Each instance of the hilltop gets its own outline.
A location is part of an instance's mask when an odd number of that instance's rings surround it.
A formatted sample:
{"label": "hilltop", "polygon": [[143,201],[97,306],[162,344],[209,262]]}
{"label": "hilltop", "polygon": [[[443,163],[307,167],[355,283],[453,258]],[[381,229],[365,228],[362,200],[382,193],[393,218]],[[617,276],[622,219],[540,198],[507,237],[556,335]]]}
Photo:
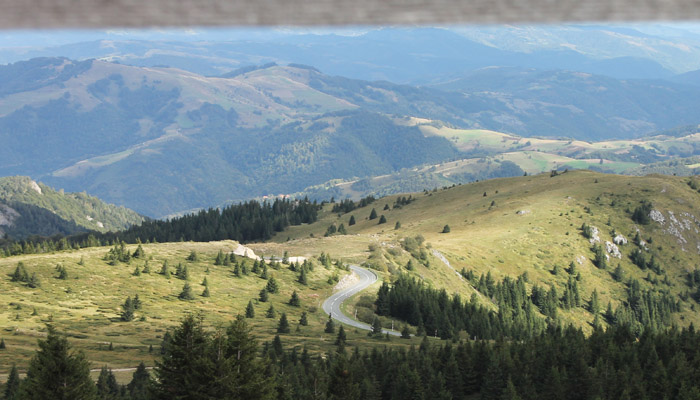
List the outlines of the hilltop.
{"label": "hilltop", "polygon": [[[556,288],[561,298],[572,278],[581,275],[576,284],[581,306],[558,312],[564,322],[591,329],[595,316],[586,305],[596,289],[602,313],[610,301],[614,313],[618,306],[630,304],[630,284],[635,279],[643,290],[649,289],[661,296],[666,292],[680,308],[669,321],[681,325],[700,321],[696,312],[697,288],[691,277],[700,259],[700,227],[698,183],[692,178],[661,176],[631,177],[582,171],[564,173],[497,179],[422,192],[381,198],[369,205],[346,212],[340,210],[332,211],[334,204],[327,204],[315,224],[292,227],[276,236],[277,245],[265,244],[253,245],[257,250],[272,251],[282,248],[299,253],[325,251],[351,261],[393,273],[400,271],[418,277],[427,284],[469,298],[474,295],[489,304],[491,295],[478,290],[480,276],[488,274],[497,282],[506,277],[515,278],[527,273],[529,294],[534,285]],[[596,267],[595,245],[605,246],[610,242],[606,268]],[[581,228],[585,225],[596,229],[593,242]],[[638,209],[648,217],[641,223],[632,219]],[[621,235],[627,243],[612,246],[616,235]],[[373,208],[378,218],[368,219]],[[337,234],[341,224],[347,235]],[[405,268],[411,260],[414,270]],[[379,225],[382,215],[386,222]],[[449,233],[442,232],[449,225]],[[643,208],[649,202],[651,208]]]}
{"label": "hilltop", "polygon": [[145,218],[128,209],[103,202],[99,199],[83,193],[66,193],[62,190],[58,191],[44,184],[35,182],[28,177],[0,177],[0,238],[6,234],[11,238],[20,239],[34,235],[46,236],[61,235],[69,235],[90,230],[104,232],[122,230],[134,225],[140,225]]}

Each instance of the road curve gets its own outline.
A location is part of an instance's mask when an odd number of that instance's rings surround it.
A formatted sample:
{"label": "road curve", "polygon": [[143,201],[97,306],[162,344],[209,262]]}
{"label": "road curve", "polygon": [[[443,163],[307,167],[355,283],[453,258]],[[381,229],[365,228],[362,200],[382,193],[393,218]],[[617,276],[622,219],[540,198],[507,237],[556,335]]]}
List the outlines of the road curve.
{"label": "road curve", "polygon": [[[344,301],[365,289],[375,282],[377,278],[376,274],[369,270],[355,265],[350,265],[351,271],[359,277],[358,281],[352,285],[336,292],[332,294],[329,298],[325,300],[322,306],[324,312],[329,315],[334,319],[344,324],[365,330],[372,331],[372,326],[358,321],[347,316],[341,311],[340,307]],[[400,332],[383,329],[383,333],[389,333],[390,335],[399,336]]]}

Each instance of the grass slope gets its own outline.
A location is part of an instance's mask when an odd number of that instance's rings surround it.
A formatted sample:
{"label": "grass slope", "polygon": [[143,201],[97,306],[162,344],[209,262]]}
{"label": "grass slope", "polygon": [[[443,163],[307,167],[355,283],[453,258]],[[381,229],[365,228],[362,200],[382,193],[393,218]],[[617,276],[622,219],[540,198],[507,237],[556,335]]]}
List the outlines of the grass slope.
{"label": "grass slope", "polygon": [[[284,345],[305,346],[311,351],[331,350],[336,335],[323,333],[327,317],[319,306],[336,284],[327,282],[331,276],[341,277],[347,272],[334,266],[327,268],[314,260],[315,267],[308,275],[308,287],[297,282],[298,274],[284,265],[278,271],[270,267],[268,271],[277,281],[280,288],[278,294],[271,294],[269,303],[257,302],[259,293],[267,281],[252,273],[248,276],[234,277],[233,267],[213,265],[218,250],[231,251],[239,245],[235,242],[143,244],[151,272],[134,276],[135,267],[143,270],[145,260],[133,258],[130,264],[109,265],[103,259],[109,248],[103,247],[41,255],[21,256],[0,259],[0,335],[8,347],[0,352],[0,376],[6,374],[13,362],[23,369],[35,351],[37,339],[45,335],[45,324],[50,323],[66,334],[76,348],[85,351],[94,369],[104,365],[114,368],[135,367],[141,360],[151,367],[158,355],[164,331],[177,324],[186,313],[201,313],[205,318],[206,325],[212,328],[224,327],[239,314],[244,314],[249,300],[255,302],[255,318],[247,320],[260,341],[271,341],[276,332],[277,323],[282,312],[287,313],[293,333],[282,335]],[[11,280],[9,276],[20,262],[24,263],[29,274],[36,273],[42,285],[33,289]],[[143,306],[132,322],[120,321],[121,306],[127,298],[138,294]],[[189,301],[178,300],[178,295],[186,282],[173,275],[178,262],[188,267],[189,281],[196,299]],[[382,346],[387,342],[368,338],[365,332],[347,329],[350,344],[361,346]],[[295,289],[301,298],[301,308],[287,304]],[[158,273],[164,261],[168,261],[172,275],[169,279]],[[57,264],[67,269],[68,280],[58,279]],[[308,313],[309,325],[296,327],[303,311]],[[206,277],[212,297],[201,297],[204,288],[201,284]],[[266,318],[266,311],[271,303],[276,311],[275,318]],[[186,260],[193,250],[199,255],[199,261],[191,262]],[[407,341],[394,341],[394,345],[416,344],[418,339]],[[253,260],[237,257],[245,262],[250,270]],[[132,253],[137,246],[126,246]],[[130,372],[122,378],[130,379]],[[151,344],[155,351],[149,353]],[[108,350],[111,342],[114,350]]]}
{"label": "grass slope", "polygon": [[[555,265],[564,271],[573,260],[582,276],[579,286],[585,304],[595,288],[599,291],[601,308],[611,301],[614,307],[627,299],[625,283],[613,280],[612,271],[619,263],[628,278],[637,278],[645,288],[655,287],[677,295],[689,290],[685,276],[700,262],[697,247],[700,242],[698,218],[700,195],[687,184],[689,178],[661,176],[633,177],[603,174],[587,171],[574,171],[552,177],[548,174],[513,178],[497,179],[412,195],[417,200],[398,209],[393,207],[398,196],[391,196],[346,214],[331,213],[329,204],[316,224],[293,227],[275,238],[285,248],[310,252],[323,250],[348,261],[365,262],[383,270],[404,270],[409,258],[418,266],[412,273],[424,279],[428,284],[470,297],[475,291],[469,283],[457,277],[454,270],[471,269],[477,274],[491,272],[496,279],[528,273],[531,284],[556,285],[561,295],[568,276],[566,272],[554,276]],[[591,246],[579,229],[584,222],[599,228],[601,241],[612,241],[612,230],[630,239],[630,244],[621,246],[622,258],[611,257],[607,271],[593,266]],[[643,271],[631,262],[629,255],[636,246],[631,241],[638,229],[643,239],[649,242],[647,256],[655,255],[668,276],[671,286],[645,281],[649,270]],[[630,216],[641,200],[649,200],[665,217],[664,223],[635,224]],[[429,269],[423,266],[401,247],[406,238],[422,235],[428,245],[423,249],[428,253]],[[559,312],[563,319],[590,331],[593,315],[584,308]],[[700,321],[694,300],[682,301],[683,312],[676,314],[676,323],[683,325]],[[348,234],[323,237],[329,225],[345,225]],[[386,224],[378,224],[379,219],[368,220],[372,208],[387,219]],[[450,262],[451,269],[431,253],[434,248]],[[663,276],[650,272],[652,280],[663,280]],[[347,225],[352,214],[358,222],[352,226]],[[450,226],[451,233],[441,233],[445,224]],[[272,243],[257,247],[272,251]],[[486,305],[491,301],[481,297]],[[394,230],[397,221],[402,225]]]}

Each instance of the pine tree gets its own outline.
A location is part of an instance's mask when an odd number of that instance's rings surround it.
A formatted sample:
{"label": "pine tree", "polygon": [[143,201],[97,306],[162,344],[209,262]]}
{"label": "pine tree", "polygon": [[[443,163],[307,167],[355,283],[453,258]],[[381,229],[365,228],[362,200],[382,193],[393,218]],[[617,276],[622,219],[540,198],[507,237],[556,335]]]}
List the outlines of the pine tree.
{"label": "pine tree", "polygon": [[250,300],[246,308],[245,317],[248,318],[254,318],[255,316],[255,312],[252,300]]}
{"label": "pine tree", "polygon": [[198,255],[195,250],[192,250],[188,257],[187,256],[187,261],[194,262],[198,261],[199,259]]}
{"label": "pine tree", "polygon": [[278,283],[277,282],[274,277],[271,276],[268,281],[266,286],[266,290],[270,293],[275,294],[273,293],[278,293],[279,289]]}
{"label": "pine tree", "polygon": [[299,325],[305,326],[309,325],[308,324],[307,312],[302,312],[301,319],[300,317]]}
{"label": "pine tree", "polygon": [[192,290],[189,284],[190,283],[185,283],[181,292],[177,297],[181,300],[192,300],[195,298],[192,292]]}
{"label": "pine tree", "polygon": [[20,398],[41,400],[50,399],[62,400],[75,399],[93,400],[98,398],[96,388],[90,376],[90,369],[89,364],[82,352],[72,352],[68,341],[59,335],[52,326],[48,324],[48,334],[46,340],[38,340],[39,349],[30,362],[27,372],[27,376],[20,386],[21,393]]}
{"label": "pine tree", "polygon": [[234,267],[234,276],[239,277],[241,277],[241,268],[239,264],[237,262]]}
{"label": "pine tree", "polygon": [[371,220],[376,219],[378,215],[377,214],[376,210],[373,208],[371,211],[369,216],[369,220]]}
{"label": "pine tree", "polygon": [[349,226],[355,225],[356,222],[355,219],[354,215],[351,215],[348,223]]}
{"label": "pine tree", "polygon": [[262,302],[267,302],[269,298],[269,296],[268,292],[266,288],[263,288],[259,293],[259,301]]}
{"label": "pine tree", "polygon": [[133,374],[131,382],[127,386],[127,390],[129,394],[131,400],[146,400],[150,399],[149,389],[150,381],[150,375],[146,368],[145,364],[141,362]]}
{"label": "pine tree", "polygon": [[137,310],[141,309],[142,305],[142,303],[137,293],[132,300],[132,303],[135,310]]}
{"label": "pine tree", "polygon": [[379,318],[375,318],[372,325],[372,331],[370,332],[370,336],[377,336],[381,337],[383,333],[382,332],[382,327],[381,322]]}
{"label": "pine tree", "polygon": [[450,233],[451,229],[450,229],[449,225],[445,225],[443,228],[442,233]]}
{"label": "pine tree", "polygon": [[151,270],[150,271],[150,266],[148,262],[148,260],[145,261],[144,267],[142,271],[145,274],[150,274]]}
{"label": "pine tree", "polygon": [[337,337],[335,343],[336,346],[345,346],[345,345],[347,341],[347,337],[346,333],[342,324],[341,324],[338,331]]}
{"label": "pine tree", "polygon": [[401,224],[398,220],[395,225],[395,228],[393,229],[397,230],[401,228]]}
{"label": "pine tree", "polygon": [[335,331],[335,325],[330,315],[325,326],[324,332],[327,333],[334,333]]}
{"label": "pine tree", "polygon": [[308,285],[308,281],[306,272],[306,268],[302,267],[301,270],[298,280],[299,283],[303,285]]}
{"label": "pine tree", "polygon": [[401,333],[401,338],[404,339],[410,339],[411,335],[410,336],[410,331],[408,325],[404,325],[402,330]]}
{"label": "pine tree", "polygon": [[139,244],[137,248],[134,253],[133,252],[132,258],[145,258],[146,256],[145,252],[141,244]]}
{"label": "pine tree", "polygon": [[590,308],[590,312],[596,315],[599,313],[599,308],[600,310],[597,289],[594,289],[593,293],[592,293],[590,302],[589,306]]}
{"label": "pine tree", "polygon": [[1,337],[0,342],[0,350],[4,350],[6,349],[6,345],[3,337],[2,339]]}
{"label": "pine tree", "polygon": [[5,384],[3,400],[20,400],[20,386],[21,380],[19,376],[18,370],[14,364],[13,365],[8,376],[7,380]]}
{"label": "pine tree", "polygon": [[293,292],[289,301],[289,303],[291,306],[300,307],[300,299],[296,291],[293,291]]}
{"label": "pine tree", "polygon": [[68,275],[67,271],[65,267],[61,266],[60,270],[59,271],[58,279],[63,280],[64,280],[68,279]]}
{"label": "pine tree", "polygon": [[97,383],[96,385],[98,398],[103,399],[115,399],[119,396],[120,392],[120,387],[116,380],[116,378],[111,369],[110,369],[105,366],[103,366],[98,377]]}
{"label": "pine tree", "polygon": [[170,272],[169,268],[168,263],[169,262],[165,261],[164,262],[161,269],[160,274],[162,274],[165,278],[169,279],[171,275]]}
{"label": "pine tree", "polygon": [[141,274],[141,268],[140,270],[139,266],[135,266],[135,268],[132,274],[134,276],[140,276]]}
{"label": "pine tree", "polygon": [[382,216],[381,214],[378,224],[383,224],[387,222],[386,218],[383,214]]}
{"label": "pine tree", "polygon": [[133,320],[134,318],[134,306],[131,297],[127,297],[126,301],[125,302],[122,306],[121,320],[124,321],[128,322]]}
{"label": "pine tree", "polygon": [[207,287],[206,285],[203,291],[202,296],[203,297],[210,297],[210,293],[208,285]]}
{"label": "pine tree", "polygon": [[266,312],[266,318],[275,318],[276,314],[276,312],[272,303]]}
{"label": "pine tree", "polygon": [[286,313],[282,313],[282,314],[279,321],[277,329],[277,333],[289,333],[290,331],[290,326],[287,317]]}
{"label": "pine tree", "polygon": [[215,267],[216,266],[220,266],[223,265],[224,261],[224,257],[225,257],[222,250],[219,250],[219,251],[214,262]]}
{"label": "pine tree", "polygon": [[342,225],[342,222],[338,228],[337,232],[342,235],[346,235],[347,233],[347,231],[343,223]]}

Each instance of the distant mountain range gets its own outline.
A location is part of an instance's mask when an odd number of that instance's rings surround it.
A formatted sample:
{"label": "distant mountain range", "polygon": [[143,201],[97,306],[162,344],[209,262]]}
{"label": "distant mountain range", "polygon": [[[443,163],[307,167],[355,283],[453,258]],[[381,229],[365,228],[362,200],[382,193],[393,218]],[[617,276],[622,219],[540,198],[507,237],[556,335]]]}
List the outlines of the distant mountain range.
{"label": "distant mountain range", "polygon": [[0,63],[10,63],[36,57],[52,57],[61,56],[79,60],[95,58],[138,66],[169,66],[208,76],[217,76],[242,67],[273,62],[280,64],[297,63],[315,66],[327,74],[365,80],[385,80],[397,83],[423,84],[439,82],[477,69],[494,66],[587,72],[622,79],[666,79],[674,75],[700,69],[700,34],[691,27],[635,24],[624,25],[496,26],[424,28],[379,28],[365,27],[329,30],[317,29],[207,29],[89,32],[60,32],[0,33]]}
{"label": "distant mountain range", "polygon": [[[672,82],[619,80],[586,73],[515,68],[489,68],[466,74],[450,82],[421,87],[358,80],[322,74],[317,68],[296,64],[284,67],[273,64],[241,69],[217,78],[171,68],[137,67],[97,60],[75,61],[64,58],[39,58],[0,67],[0,175],[25,175],[68,191],[85,191],[155,218],[192,209],[265,196],[303,192],[308,188],[337,179],[348,181],[395,173],[405,169],[523,150],[550,153],[547,149],[529,148],[519,137],[556,137],[589,141],[615,137],[626,140],[681,125],[697,126],[700,103],[700,87]],[[553,152],[559,156],[632,163],[630,167],[679,155],[696,155],[693,138],[686,144],[673,148],[630,147],[617,155],[594,146],[580,154],[573,150]],[[448,129],[510,132],[503,137],[483,136],[484,143],[499,140],[521,146],[460,146]],[[483,179],[494,174],[491,169],[467,172],[461,180]],[[515,164],[524,171],[533,170],[524,162]],[[521,170],[509,166],[496,174]]]}

